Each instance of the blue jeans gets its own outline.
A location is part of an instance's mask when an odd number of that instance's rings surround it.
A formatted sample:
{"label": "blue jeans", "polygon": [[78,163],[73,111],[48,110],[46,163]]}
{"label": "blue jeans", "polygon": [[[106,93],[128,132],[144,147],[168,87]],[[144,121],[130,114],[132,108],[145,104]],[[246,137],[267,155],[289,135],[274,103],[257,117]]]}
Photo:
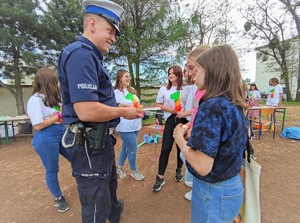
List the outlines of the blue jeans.
{"label": "blue jeans", "polygon": [[180,157],[182,160],[185,166],[185,181],[192,182],[193,180],[193,176],[188,170],[186,166],[186,159],[182,152],[180,152]]}
{"label": "blue jeans", "polygon": [[119,132],[120,135],[123,142],[122,144],[122,148],[120,152],[118,164],[119,166],[123,166],[127,157],[129,162],[130,168],[133,171],[137,170],[136,160],[137,146],[138,131],[133,131],[135,132]]}
{"label": "blue jeans", "polygon": [[244,192],[242,181],[240,175],[238,175],[230,179],[220,182],[214,183],[210,183],[202,181],[195,177],[193,179],[192,202],[191,207],[192,205],[191,223],[212,223],[223,223],[228,222],[232,223],[235,218],[239,213],[242,205],[243,200]]}
{"label": "blue jeans", "polygon": [[39,156],[42,162],[46,172],[46,183],[49,190],[54,198],[60,197],[62,194],[59,184],[58,180],[59,162],[59,154],[63,155],[67,160],[71,161],[71,151],[64,148],[61,143],[61,140],[65,130],[64,124],[54,124],[46,128],[38,131],[37,130],[32,141],[32,144],[36,152]]}

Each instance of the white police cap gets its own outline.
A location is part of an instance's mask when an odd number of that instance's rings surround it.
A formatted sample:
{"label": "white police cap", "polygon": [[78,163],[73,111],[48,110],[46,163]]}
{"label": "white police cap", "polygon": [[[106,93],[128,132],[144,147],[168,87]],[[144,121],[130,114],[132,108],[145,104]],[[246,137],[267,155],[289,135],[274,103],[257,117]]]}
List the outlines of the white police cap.
{"label": "white police cap", "polygon": [[85,9],[85,14],[93,14],[98,15],[104,18],[108,21],[115,27],[117,31],[117,35],[120,35],[119,23],[120,23],[124,10],[121,6],[114,2],[107,0],[83,0],[82,4],[84,9]]}

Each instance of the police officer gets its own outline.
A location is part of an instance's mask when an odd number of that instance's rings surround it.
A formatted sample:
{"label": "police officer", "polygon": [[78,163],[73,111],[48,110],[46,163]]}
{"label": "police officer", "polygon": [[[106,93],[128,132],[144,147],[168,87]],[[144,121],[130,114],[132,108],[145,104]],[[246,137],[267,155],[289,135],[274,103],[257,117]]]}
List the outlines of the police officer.
{"label": "police officer", "polygon": [[112,1],[104,0],[83,0],[83,5],[85,12],[83,24],[84,31],[78,40],[64,48],[59,59],[58,67],[60,86],[63,102],[63,106],[62,117],[63,121],[68,127],[63,139],[65,146],[73,148],[72,161],[72,165],[73,175],[76,179],[82,210],[82,223],[88,223],[95,222],[99,223],[106,222],[106,218],[112,223],[119,222],[123,204],[116,196],[117,183],[116,170],[114,155],[115,138],[113,134],[114,129],[117,125],[121,116],[127,119],[133,119],[143,117],[144,113],[143,111],[133,107],[118,107],[114,95],[114,91],[109,76],[102,63],[104,54],[108,53],[111,46],[116,40],[116,35],[120,35],[119,25],[120,19],[124,11],[122,7]]}

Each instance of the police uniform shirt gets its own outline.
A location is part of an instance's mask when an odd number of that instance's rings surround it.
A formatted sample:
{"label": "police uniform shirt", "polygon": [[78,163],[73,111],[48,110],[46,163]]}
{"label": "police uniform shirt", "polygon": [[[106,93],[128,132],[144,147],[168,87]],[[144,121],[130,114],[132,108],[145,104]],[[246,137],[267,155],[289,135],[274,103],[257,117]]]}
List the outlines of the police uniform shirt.
{"label": "police uniform shirt", "polygon": [[[77,41],[64,48],[60,56],[58,66],[58,71],[61,91],[63,102],[63,122],[66,124],[70,124],[80,122],[80,121],[74,110],[73,103],[85,101],[93,101],[100,102],[106,105],[116,107],[117,105],[114,94],[114,90],[107,72],[103,67],[102,60],[103,62],[103,54],[97,49],[95,45],[86,38],[82,36],[80,36]],[[119,118],[109,121],[109,127],[115,127],[119,122]]]}

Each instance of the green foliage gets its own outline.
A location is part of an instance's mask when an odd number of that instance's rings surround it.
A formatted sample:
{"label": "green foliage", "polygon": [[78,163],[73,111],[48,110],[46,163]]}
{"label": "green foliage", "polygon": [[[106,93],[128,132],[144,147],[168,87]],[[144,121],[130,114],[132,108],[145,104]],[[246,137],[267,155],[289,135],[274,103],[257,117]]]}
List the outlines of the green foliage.
{"label": "green foliage", "polygon": [[42,61],[42,57],[39,56],[37,50],[38,47],[37,42],[42,27],[40,23],[40,16],[38,13],[38,1],[28,0],[2,0],[0,7],[0,65],[2,69],[1,77],[12,79],[15,83],[12,85],[6,85],[0,79],[0,84],[9,90],[15,98],[17,106],[18,114],[24,114],[25,112],[23,102],[23,95],[21,87],[22,79],[25,75],[29,75],[35,72]]}
{"label": "green foliage", "polygon": [[246,21],[248,22],[245,22],[244,26],[244,30],[247,32],[251,30],[252,25],[250,21]]}
{"label": "green foliage", "polygon": [[[166,79],[160,77],[166,74],[167,69],[176,59],[176,51],[170,51],[172,47],[179,44],[184,39],[187,34],[186,24],[181,19],[176,16],[176,9],[177,4],[173,1],[147,0],[126,0],[117,2],[125,8],[125,20],[121,27],[121,31],[124,35],[118,38],[118,40],[111,54],[108,56],[106,61],[112,65],[120,65],[127,66],[133,77],[134,77],[137,90],[140,94],[141,80],[145,86],[155,83],[158,84],[165,83]],[[119,69],[121,66],[114,66],[113,69],[115,74],[115,69]],[[180,55],[181,59],[184,55]]]}
{"label": "green foliage", "polygon": [[43,10],[42,25],[43,23],[43,30],[41,30],[40,49],[47,50],[47,54],[44,55],[48,62],[48,63],[56,65],[60,51],[67,45],[72,42],[75,41],[77,36],[81,33],[83,25],[83,11],[81,3],[81,0],[50,0],[46,5],[46,9]]}
{"label": "green foliage", "polygon": [[6,77],[15,79],[16,75],[23,75],[26,73],[32,72],[37,63],[40,62],[40,58],[35,51],[37,47],[36,39],[38,38],[39,29],[40,29],[39,17],[36,12],[38,5],[37,1],[25,0],[19,0],[13,1],[7,0],[3,0],[0,6],[0,50],[1,60],[0,64],[3,69],[3,76]]}

